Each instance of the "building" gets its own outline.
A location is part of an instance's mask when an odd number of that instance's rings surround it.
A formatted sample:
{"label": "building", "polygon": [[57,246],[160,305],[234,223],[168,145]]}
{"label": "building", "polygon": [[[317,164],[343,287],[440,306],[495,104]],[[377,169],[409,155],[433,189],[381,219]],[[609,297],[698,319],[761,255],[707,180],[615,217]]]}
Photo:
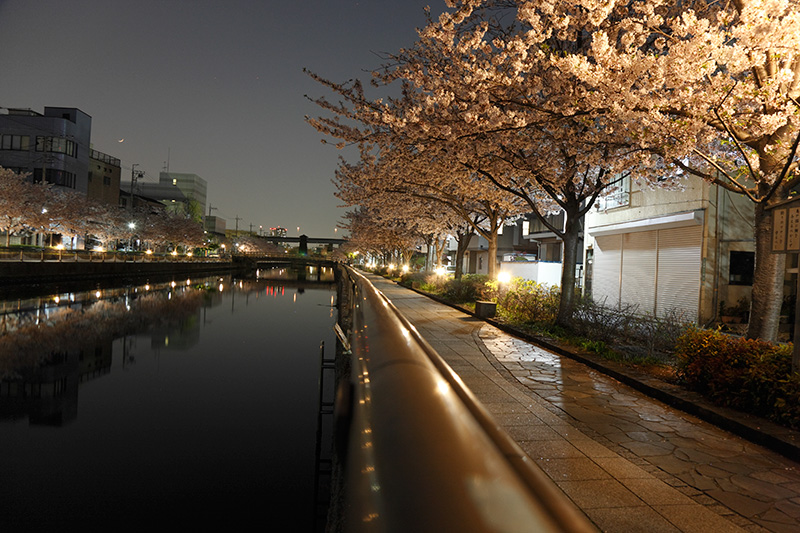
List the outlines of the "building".
{"label": "building", "polygon": [[159,175],[159,184],[163,187],[174,187],[180,190],[183,195],[189,202],[189,212],[194,215],[199,219],[205,215],[205,211],[207,204],[207,181],[195,174],[187,173],[161,172]]}
{"label": "building", "polygon": [[131,183],[122,183],[123,194],[125,204],[130,197],[131,186],[134,186],[133,203],[134,207],[138,205],[138,199],[142,197],[156,200],[163,204],[168,211],[178,214],[188,214],[199,221],[203,218],[206,202],[207,182],[195,174],[188,174],[161,172],[158,182],[149,182],[137,181],[144,173],[132,176]]}
{"label": "building", "polygon": [[[504,224],[498,234],[496,261],[499,267],[498,272],[508,273],[511,277],[518,277],[552,285],[560,285],[561,279],[563,244],[560,239],[551,231],[533,214],[526,214],[517,221]],[[464,273],[488,274],[488,242],[485,238],[475,235],[471,239],[464,256]],[[557,227],[563,228],[564,218],[564,214],[550,215],[548,220]],[[451,250],[456,246],[451,244]]]}
{"label": "building", "polygon": [[44,181],[85,194],[88,194],[88,186],[91,128],[91,117],[78,109],[62,107],[45,107],[43,114],[27,109],[8,109],[6,114],[0,115],[0,166],[11,169],[16,172],[30,174],[32,182]]}
{"label": "building", "polygon": [[204,224],[204,228],[206,232],[216,234],[224,237],[226,232],[226,219],[215,216],[209,215],[205,217]]}
{"label": "building", "polygon": [[121,169],[120,160],[91,148],[89,159],[88,182],[87,196],[110,205],[118,205],[120,202],[120,193]]}
{"label": "building", "polygon": [[753,230],[753,205],[743,197],[693,176],[688,177],[680,190],[640,187],[626,175],[619,190],[599,200],[585,218],[585,293],[590,294],[594,301],[612,307],[635,306],[640,313],[661,317],[677,311],[685,319],[703,324],[715,319],[721,307],[732,305],[742,299],[749,299],[752,282],[754,249]]}

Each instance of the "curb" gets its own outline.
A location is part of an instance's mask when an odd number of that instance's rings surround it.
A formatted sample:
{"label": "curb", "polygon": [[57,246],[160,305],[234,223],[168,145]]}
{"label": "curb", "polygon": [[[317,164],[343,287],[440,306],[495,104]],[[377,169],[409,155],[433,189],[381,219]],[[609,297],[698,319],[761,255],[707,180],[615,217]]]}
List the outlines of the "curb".
{"label": "curb", "polygon": [[697,393],[657,379],[622,365],[522,331],[490,318],[480,317],[475,313],[430,294],[403,286],[407,289],[490,324],[507,333],[531,343],[582,363],[670,406],[717,426],[756,444],[761,445],[794,461],[800,462],[800,432],[786,428],[763,418],[715,405]]}

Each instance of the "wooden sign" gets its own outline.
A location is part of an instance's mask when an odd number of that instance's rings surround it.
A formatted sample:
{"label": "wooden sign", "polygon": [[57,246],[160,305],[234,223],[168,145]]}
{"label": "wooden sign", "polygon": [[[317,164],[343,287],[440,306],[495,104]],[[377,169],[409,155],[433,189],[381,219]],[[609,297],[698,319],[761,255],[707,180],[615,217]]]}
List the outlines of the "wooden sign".
{"label": "wooden sign", "polygon": [[792,199],[772,207],[772,226],[773,230],[772,239],[772,253],[800,253],[800,199]]}

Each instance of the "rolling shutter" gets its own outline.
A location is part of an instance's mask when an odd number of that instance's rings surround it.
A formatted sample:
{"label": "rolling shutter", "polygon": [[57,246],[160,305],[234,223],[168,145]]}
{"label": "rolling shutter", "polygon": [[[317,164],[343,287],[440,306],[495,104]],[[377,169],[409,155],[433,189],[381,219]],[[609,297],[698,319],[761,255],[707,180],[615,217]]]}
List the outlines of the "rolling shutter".
{"label": "rolling shutter", "polygon": [[623,234],[623,245],[621,298],[622,304],[628,304],[637,306],[636,312],[643,314],[655,314],[656,293],[655,288],[657,260],[656,241],[657,237],[656,230]]}
{"label": "rolling shutter", "polygon": [[615,307],[619,306],[622,241],[622,234],[601,236],[596,237],[594,252],[592,297],[595,302],[610,307]]}
{"label": "rolling shutter", "polygon": [[701,255],[702,227],[698,226],[685,227],[660,230],[658,237],[658,272],[656,298],[657,315],[662,317],[673,309],[683,313],[685,320],[696,321],[699,304],[702,258]]}

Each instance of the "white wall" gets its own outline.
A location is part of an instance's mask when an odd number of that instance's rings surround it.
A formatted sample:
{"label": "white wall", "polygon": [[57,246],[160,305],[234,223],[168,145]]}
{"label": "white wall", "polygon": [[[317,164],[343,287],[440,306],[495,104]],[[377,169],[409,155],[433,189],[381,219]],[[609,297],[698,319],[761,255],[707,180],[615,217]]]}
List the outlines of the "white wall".
{"label": "white wall", "polygon": [[525,262],[523,261],[501,261],[499,272],[503,273],[508,272],[512,278],[517,277],[535,281],[541,284],[547,284],[553,286],[560,286],[562,267],[562,263],[558,262],[530,261]]}

